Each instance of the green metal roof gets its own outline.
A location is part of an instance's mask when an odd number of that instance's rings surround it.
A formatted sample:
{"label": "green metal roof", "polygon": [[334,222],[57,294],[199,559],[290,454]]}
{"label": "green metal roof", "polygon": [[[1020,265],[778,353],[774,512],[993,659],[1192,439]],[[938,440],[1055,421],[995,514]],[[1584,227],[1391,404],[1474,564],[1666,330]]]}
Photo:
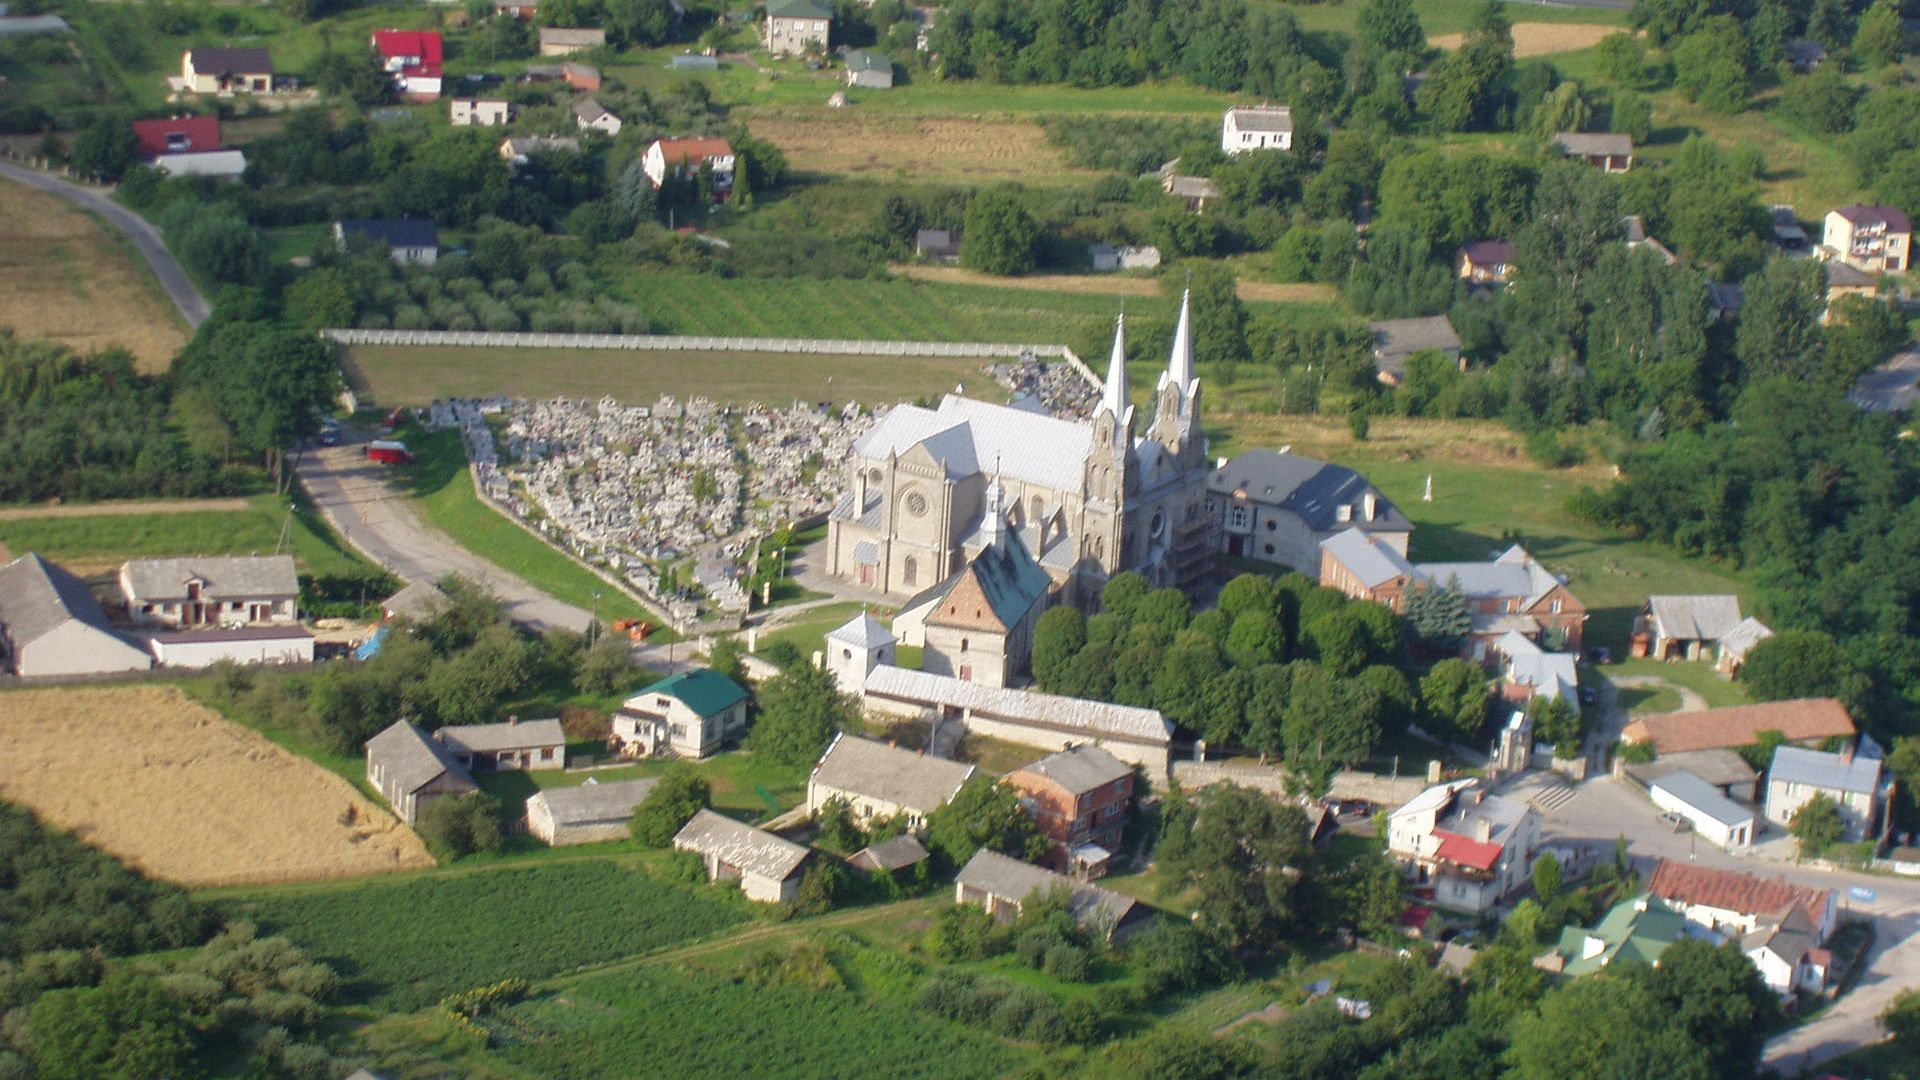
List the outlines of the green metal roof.
{"label": "green metal roof", "polygon": [[1000,542],[984,549],[969,566],[999,621],[1010,630],[1018,625],[1032,607],[1043,598],[1052,586],[1052,578],[1034,560],[1017,534],[1009,530]]}
{"label": "green metal roof", "polygon": [[[1572,976],[1591,974],[1620,961],[1639,961],[1653,966],[1667,947],[1687,934],[1686,918],[1656,898],[1645,896],[1619,902],[1590,930],[1570,926],[1562,931],[1558,951],[1566,958],[1565,973]],[[1592,957],[1582,958],[1580,954],[1588,937],[1598,938],[1606,947]],[[1646,904],[1645,910],[1637,910],[1640,903]]]}
{"label": "green metal roof", "polygon": [[766,6],[767,16],[772,17],[827,20],[832,18],[832,13],[829,8],[812,0],[769,0]]}
{"label": "green metal roof", "polygon": [[675,697],[702,718],[716,715],[747,697],[747,691],[726,676],[712,669],[700,668],[669,677],[648,686],[639,692],[640,696],[659,694]]}

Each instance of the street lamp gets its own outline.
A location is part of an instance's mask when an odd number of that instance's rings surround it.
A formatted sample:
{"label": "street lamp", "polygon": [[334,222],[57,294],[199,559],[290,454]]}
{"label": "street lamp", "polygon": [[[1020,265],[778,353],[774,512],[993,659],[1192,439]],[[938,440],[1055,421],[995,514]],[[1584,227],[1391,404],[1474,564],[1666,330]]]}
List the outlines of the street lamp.
{"label": "street lamp", "polygon": [[592,601],[592,607],[588,631],[589,647],[591,648],[595,641],[595,636],[597,625],[597,606],[602,594],[599,590],[594,590],[591,595]]}

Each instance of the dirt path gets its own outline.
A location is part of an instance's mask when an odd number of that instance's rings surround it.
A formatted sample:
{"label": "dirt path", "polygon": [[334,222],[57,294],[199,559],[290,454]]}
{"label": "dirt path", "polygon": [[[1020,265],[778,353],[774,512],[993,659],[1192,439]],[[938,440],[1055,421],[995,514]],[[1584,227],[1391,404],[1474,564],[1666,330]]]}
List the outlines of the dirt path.
{"label": "dirt path", "polygon": [[[1014,277],[990,275],[958,267],[909,264],[891,264],[888,271],[896,275],[916,280],[952,284],[964,284],[1084,294],[1131,296],[1157,296],[1163,293],[1158,279],[1115,275],[1037,275]],[[1248,281],[1238,281],[1237,292],[1242,301],[1290,303],[1321,303],[1334,301],[1336,294],[1332,286],[1319,284],[1296,284]]]}
{"label": "dirt path", "polygon": [[77,504],[49,504],[0,508],[0,521],[31,519],[178,513],[209,511],[230,512],[248,510],[249,502],[244,497],[169,500],[124,500]]}

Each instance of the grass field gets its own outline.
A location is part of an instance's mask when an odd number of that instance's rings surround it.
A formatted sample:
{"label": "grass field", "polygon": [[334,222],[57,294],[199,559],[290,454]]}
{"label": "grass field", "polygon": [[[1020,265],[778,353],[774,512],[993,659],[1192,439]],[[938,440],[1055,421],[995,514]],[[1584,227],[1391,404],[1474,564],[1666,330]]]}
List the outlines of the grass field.
{"label": "grass field", "polygon": [[[6,731],[9,767],[0,776],[0,794],[150,874],[188,885],[226,885],[354,877],[433,865],[417,836],[342,779],[206,709],[171,687],[123,687],[107,689],[45,689],[0,694],[0,727]],[[75,719],[84,718],[86,738],[75,738]]]}
{"label": "grass field", "polygon": [[[711,787],[714,808],[734,817],[751,822],[771,819],[804,800],[809,770],[783,766],[744,751],[730,751],[691,765]],[[503,771],[480,773],[475,778],[482,788],[503,801],[511,817],[535,792],[548,788],[578,786],[591,777],[601,784],[656,775],[687,763],[664,761],[646,761],[623,767],[577,772],[546,770],[533,772]]]}
{"label": "grass field", "polygon": [[[1720,677],[1708,662],[1670,662],[1648,659],[1623,659],[1603,669],[1608,676],[1653,676],[1694,691],[1706,700],[1709,707],[1725,707],[1749,703],[1750,697],[1744,684]],[[1647,712],[1671,711],[1680,708],[1679,695],[1663,689],[1662,693],[1671,695],[1671,703],[1664,709],[1647,708]]]}
{"label": "grass field", "polygon": [[348,351],[344,365],[351,385],[364,401],[384,407],[400,404],[423,404],[447,396],[480,397],[499,395],[540,399],[560,397],[595,399],[609,395],[625,403],[651,403],[664,393],[685,399],[698,394],[722,402],[784,407],[796,400],[857,400],[870,405],[938,395],[964,383],[977,393],[990,393],[993,384],[980,368],[991,361],[978,358],[831,356],[809,354],[404,346],[355,346]]}
{"label": "grass field", "polygon": [[1009,180],[1032,184],[1085,182],[1101,173],[1071,165],[1060,148],[1048,142],[1043,128],[1031,119],[908,115],[859,109],[830,109],[800,106],[765,106],[743,109],[737,114],[754,133],[782,149],[793,168],[802,173],[901,180],[907,182],[985,184]]}
{"label": "grass field", "polygon": [[[1573,6],[1516,3],[1504,6],[1509,18],[1518,23],[1551,23],[1594,24],[1623,27],[1629,23],[1629,11]],[[1464,0],[1414,0],[1413,9],[1431,43],[1433,37],[1463,32],[1470,29],[1478,6]],[[1350,3],[1328,4],[1283,4],[1304,30],[1352,36],[1362,5]]]}
{"label": "grass field", "polygon": [[0,327],[11,327],[19,337],[52,339],[84,353],[120,345],[133,354],[142,372],[164,371],[187,339],[186,329],[144,262],[123,236],[61,199],[12,182],[0,181],[0,294]]}
{"label": "grass field", "polygon": [[637,603],[541,539],[516,526],[479,499],[469,479],[465,457],[457,432],[447,431],[432,433],[408,432],[408,445],[415,457],[400,473],[425,521],[455,538],[462,546],[561,601],[588,610],[596,610],[604,622],[627,617],[658,621]]}
{"label": "grass field", "polygon": [[867,606],[858,602],[842,602],[811,608],[771,631],[762,631],[756,640],[757,651],[763,652],[776,643],[787,642],[799,649],[804,657],[824,647],[824,634],[843,624]]}
{"label": "grass field", "polygon": [[732,888],[696,889],[661,881],[637,866],[596,859],[554,862],[539,866],[442,873],[343,887],[277,890],[228,904],[234,913],[253,918],[337,964],[363,998],[384,1009],[409,1010],[431,1004],[446,994],[513,977],[536,979],[711,934],[744,921],[746,904]]}
{"label": "grass field", "polygon": [[[112,569],[128,558],[228,554],[270,554],[280,549],[281,531],[289,516],[286,503],[269,494],[250,497],[244,511],[197,510],[174,513],[146,513],[99,516],[45,516],[0,518],[0,544],[17,554],[33,550],[83,575]],[[288,539],[300,571],[312,574],[344,572],[366,564],[324,524],[302,506],[292,511]]]}
{"label": "grass field", "polygon": [[[904,278],[926,282],[1022,289],[1032,292],[1049,292],[1138,297],[1164,297],[1165,288],[1159,279],[1129,274],[1046,274],[1023,277],[996,276],[958,267],[917,264],[895,264],[889,266],[889,272]],[[1307,304],[1339,304],[1338,291],[1331,285],[1307,283],[1276,283],[1242,279],[1238,282],[1236,291],[1241,300],[1254,303]]]}

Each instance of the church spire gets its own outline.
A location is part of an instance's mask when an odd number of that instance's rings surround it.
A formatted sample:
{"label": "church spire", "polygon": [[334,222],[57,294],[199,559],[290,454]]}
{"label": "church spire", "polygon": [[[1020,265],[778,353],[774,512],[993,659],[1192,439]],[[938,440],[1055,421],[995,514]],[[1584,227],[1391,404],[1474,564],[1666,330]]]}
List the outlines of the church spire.
{"label": "church spire", "polygon": [[1128,398],[1125,369],[1124,313],[1118,316],[1110,361],[1105,383],[1101,407],[1113,415],[1117,424],[1123,423]]}
{"label": "church spire", "polygon": [[982,524],[983,535],[988,549],[998,548],[1003,541],[1006,522],[1004,516],[1000,461],[996,458],[994,473],[986,493],[986,506]]}
{"label": "church spire", "polygon": [[1168,370],[1164,381],[1171,381],[1179,391],[1183,401],[1189,397],[1195,378],[1190,309],[1190,290],[1184,290]]}

